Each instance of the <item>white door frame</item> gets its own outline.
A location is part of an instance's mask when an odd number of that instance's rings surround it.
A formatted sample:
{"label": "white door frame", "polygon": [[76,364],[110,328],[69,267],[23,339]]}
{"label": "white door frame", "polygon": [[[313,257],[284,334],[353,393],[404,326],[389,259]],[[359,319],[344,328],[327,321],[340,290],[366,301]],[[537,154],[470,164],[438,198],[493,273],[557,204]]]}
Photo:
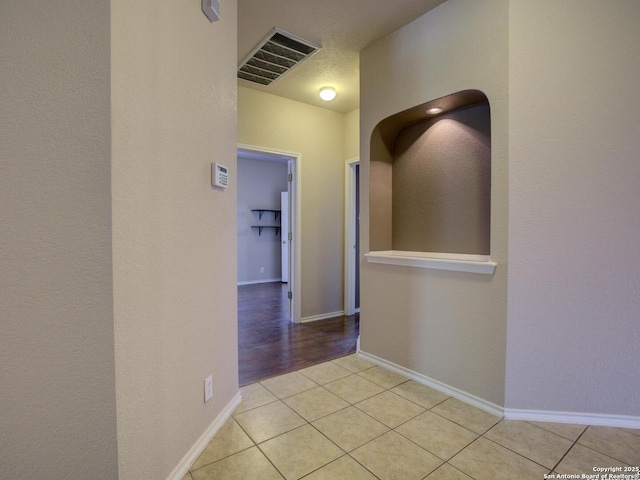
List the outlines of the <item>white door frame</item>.
{"label": "white door frame", "polygon": [[[244,144],[237,144],[237,150],[257,154],[263,153],[273,157],[278,157],[288,163],[288,168],[292,176],[292,181],[289,185],[290,198],[289,201],[289,206],[291,214],[289,218],[289,225],[292,235],[292,240],[288,242],[290,251],[289,272],[289,289],[292,293],[290,305],[290,314],[292,322],[301,323],[301,245],[301,201],[301,154],[276,150],[268,148]],[[285,237],[287,233],[281,231],[281,238]]]}
{"label": "white door frame", "polygon": [[356,238],[356,173],[356,166],[359,165],[359,158],[349,160],[345,162],[345,261],[344,302],[346,315],[352,315],[360,311],[355,306],[356,270],[356,262],[360,262],[356,257],[356,250],[355,246]]}
{"label": "white door frame", "polygon": [[282,277],[281,279],[282,283],[289,283],[289,266],[291,253],[291,249],[289,247],[288,232],[290,232],[289,223],[289,217],[290,213],[289,206],[289,198],[291,195],[288,188],[286,192],[281,192],[281,211],[280,215],[281,221],[281,273]]}

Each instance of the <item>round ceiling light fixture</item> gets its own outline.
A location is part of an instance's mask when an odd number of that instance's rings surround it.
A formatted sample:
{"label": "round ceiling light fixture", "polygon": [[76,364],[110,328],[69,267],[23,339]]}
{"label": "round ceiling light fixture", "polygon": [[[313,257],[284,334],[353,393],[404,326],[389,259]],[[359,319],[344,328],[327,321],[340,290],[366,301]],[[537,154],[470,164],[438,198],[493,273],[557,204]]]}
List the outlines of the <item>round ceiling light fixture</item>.
{"label": "round ceiling light fixture", "polygon": [[433,107],[426,110],[426,113],[431,115],[435,115],[443,112],[443,108],[437,107]]}
{"label": "round ceiling light fixture", "polygon": [[323,100],[328,102],[334,100],[336,96],[337,95],[334,87],[327,86],[320,88],[319,95],[322,100]]}

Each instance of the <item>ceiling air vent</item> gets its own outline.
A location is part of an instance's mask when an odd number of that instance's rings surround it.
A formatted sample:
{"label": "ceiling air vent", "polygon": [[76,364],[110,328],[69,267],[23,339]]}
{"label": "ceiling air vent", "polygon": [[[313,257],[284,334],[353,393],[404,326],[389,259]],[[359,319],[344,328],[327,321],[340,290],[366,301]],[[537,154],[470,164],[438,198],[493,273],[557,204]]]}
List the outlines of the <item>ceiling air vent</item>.
{"label": "ceiling air vent", "polygon": [[265,85],[269,85],[294,67],[320,50],[320,47],[280,29],[275,28],[266,38],[261,41],[241,63],[238,69],[238,78],[254,83]]}

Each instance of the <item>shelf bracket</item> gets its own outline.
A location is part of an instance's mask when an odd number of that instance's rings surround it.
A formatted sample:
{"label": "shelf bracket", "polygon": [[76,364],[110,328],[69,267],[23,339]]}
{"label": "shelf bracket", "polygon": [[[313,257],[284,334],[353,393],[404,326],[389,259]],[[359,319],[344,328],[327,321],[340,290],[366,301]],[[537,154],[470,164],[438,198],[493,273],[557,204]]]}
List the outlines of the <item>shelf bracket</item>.
{"label": "shelf bracket", "polygon": [[273,228],[275,232],[275,236],[277,237],[280,233],[281,228],[280,226],[264,225],[264,226],[255,225],[250,227],[258,229],[258,234],[260,237],[262,232],[265,228],[270,229],[268,228]]}

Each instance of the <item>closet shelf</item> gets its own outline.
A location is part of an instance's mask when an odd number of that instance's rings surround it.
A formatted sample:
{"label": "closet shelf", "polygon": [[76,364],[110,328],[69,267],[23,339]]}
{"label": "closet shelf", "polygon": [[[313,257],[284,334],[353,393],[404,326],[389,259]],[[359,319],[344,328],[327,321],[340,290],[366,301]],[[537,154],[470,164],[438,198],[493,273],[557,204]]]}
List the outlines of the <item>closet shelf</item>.
{"label": "closet shelf", "polygon": [[264,229],[275,229],[275,236],[278,236],[280,232],[281,227],[280,226],[260,225],[252,225],[251,228],[253,229],[257,229],[260,237],[263,230]]}
{"label": "closet shelf", "polygon": [[273,213],[274,215],[274,220],[277,220],[281,212],[280,210],[266,209],[252,209],[251,212],[257,212],[258,214],[258,219],[261,220],[264,213],[266,212]]}

